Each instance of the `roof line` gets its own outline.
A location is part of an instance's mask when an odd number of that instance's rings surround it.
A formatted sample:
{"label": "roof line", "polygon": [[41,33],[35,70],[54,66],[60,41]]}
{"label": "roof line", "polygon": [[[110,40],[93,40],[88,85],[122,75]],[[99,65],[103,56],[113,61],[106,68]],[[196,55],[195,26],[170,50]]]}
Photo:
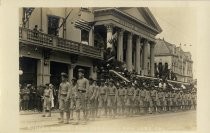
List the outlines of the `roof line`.
{"label": "roof line", "polygon": [[146,8],[143,8],[148,14],[155,25],[155,27],[156,25],[160,32],[164,31],[162,29],[155,18],[154,15],[153,15],[148,7],[144,7]]}
{"label": "roof line", "polygon": [[[131,15],[118,9],[117,7],[112,7],[108,8],[98,9],[94,10],[94,12],[102,11],[111,10],[115,10],[115,11],[124,15],[132,19],[137,22],[138,22],[143,25],[158,33],[162,32],[162,28],[161,31],[159,28],[155,29],[155,28],[145,23]],[[141,7],[144,8],[146,7]],[[151,17],[150,14],[149,16]]]}

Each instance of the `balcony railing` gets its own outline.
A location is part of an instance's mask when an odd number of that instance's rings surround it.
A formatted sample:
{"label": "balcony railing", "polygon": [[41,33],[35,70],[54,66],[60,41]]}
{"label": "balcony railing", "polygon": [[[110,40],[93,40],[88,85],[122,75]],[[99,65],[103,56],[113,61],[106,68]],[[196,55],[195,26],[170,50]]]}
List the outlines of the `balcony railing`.
{"label": "balcony railing", "polygon": [[58,43],[57,41],[57,47],[64,49],[67,49],[73,52],[79,53],[80,49],[80,45],[82,45],[80,43],[71,41],[72,40],[68,40],[61,38],[57,38]]}
{"label": "balcony railing", "polygon": [[32,30],[20,27],[19,30],[19,37],[20,41],[26,44],[28,43],[29,44],[36,45],[49,48],[60,51],[77,54],[84,56],[86,56],[99,59],[103,59],[103,53],[102,49],[91,46],[86,45],[78,42],[76,42],[58,37]]}

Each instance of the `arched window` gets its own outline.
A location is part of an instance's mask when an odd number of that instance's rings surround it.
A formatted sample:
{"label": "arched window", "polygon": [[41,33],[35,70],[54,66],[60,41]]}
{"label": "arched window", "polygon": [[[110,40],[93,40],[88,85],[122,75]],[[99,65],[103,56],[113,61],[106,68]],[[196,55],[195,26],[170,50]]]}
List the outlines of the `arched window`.
{"label": "arched window", "polygon": [[159,78],[161,78],[163,73],[163,67],[162,62],[159,62],[158,67],[159,74]]}
{"label": "arched window", "polygon": [[158,69],[156,61],[154,64],[154,67],[155,77],[159,76],[158,75]]}

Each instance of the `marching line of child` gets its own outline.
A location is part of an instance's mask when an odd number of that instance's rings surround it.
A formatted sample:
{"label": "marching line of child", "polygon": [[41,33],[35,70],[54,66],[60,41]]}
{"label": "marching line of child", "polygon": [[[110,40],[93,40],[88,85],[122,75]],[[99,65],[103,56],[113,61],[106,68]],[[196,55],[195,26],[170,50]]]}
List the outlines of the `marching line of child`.
{"label": "marching line of child", "polygon": [[[84,70],[79,68],[78,81],[74,77],[71,82],[67,82],[68,76],[66,73],[61,73],[62,81],[60,85],[58,99],[59,99],[60,121],[58,122],[68,124],[75,116],[76,122],[73,124],[79,124],[81,123],[86,124],[90,120],[94,120],[101,117],[115,118],[136,116],[144,114],[148,114],[181,111],[185,110],[196,109],[196,91],[185,91],[164,89],[153,84],[147,85],[144,82],[140,87],[130,82],[124,82],[115,87],[115,82],[112,78],[107,81],[101,79],[96,81],[91,78],[87,79],[84,76]],[[50,85],[44,90],[44,117],[47,110],[49,112],[49,116],[51,116],[51,111],[49,107],[51,106],[51,96]],[[66,117],[64,121],[64,113],[66,113]],[[83,117],[81,119],[81,112]],[[74,111],[76,114],[74,117]]]}

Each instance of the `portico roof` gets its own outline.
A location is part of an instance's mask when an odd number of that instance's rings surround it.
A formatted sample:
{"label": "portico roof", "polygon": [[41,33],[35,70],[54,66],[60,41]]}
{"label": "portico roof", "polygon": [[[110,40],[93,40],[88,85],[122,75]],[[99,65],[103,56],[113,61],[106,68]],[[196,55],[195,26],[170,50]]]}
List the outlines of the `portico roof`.
{"label": "portico roof", "polygon": [[96,23],[96,25],[104,24],[108,21],[115,24],[116,23],[120,25],[121,26],[127,27],[130,32],[138,33],[144,37],[150,38],[154,39],[156,35],[163,31],[152,14],[149,9],[150,8],[142,7],[120,7],[116,8],[112,7],[113,8],[95,8],[93,9]]}
{"label": "portico roof", "polygon": [[[123,11],[124,13],[125,11],[125,15],[127,15],[132,18],[139,22],[140,23],[144,24],[146,26],[155,30],[159,33],[163,31],[162,30],[160,26],[155,18],[151,12],[148,7],[133,7],[135,8],[129,7],[129,8],[122,7],[120,8],[116,8]],[[127,12],[129,10],[133,11],[133,13]],[[137,17],[140,16],[141,14],[142,18]],[[137,11],[135,11],[136,8]],[[144,15],[142,14],[145,13]],[[133,10],[131,10],[132,8]],[[125,9],[127,10],[124,10]]]}

